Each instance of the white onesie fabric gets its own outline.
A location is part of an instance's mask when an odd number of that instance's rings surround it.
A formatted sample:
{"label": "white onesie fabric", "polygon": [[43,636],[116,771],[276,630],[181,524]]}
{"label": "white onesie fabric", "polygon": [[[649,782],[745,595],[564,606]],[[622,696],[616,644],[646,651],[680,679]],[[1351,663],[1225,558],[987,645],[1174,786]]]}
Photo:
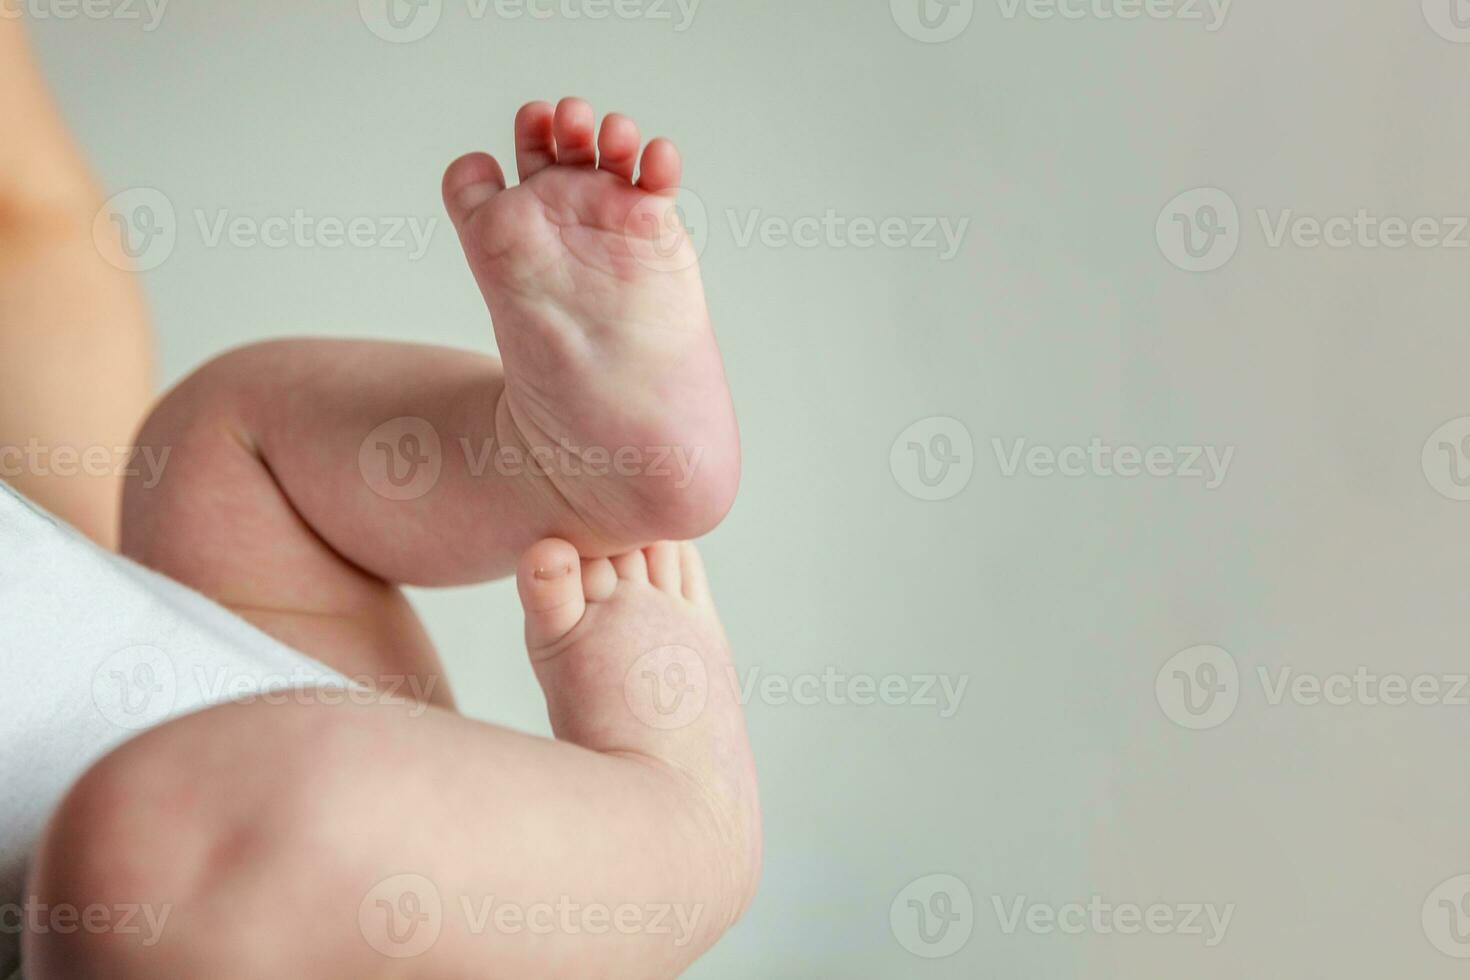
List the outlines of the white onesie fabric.
{"label": "white onesie fabric", "polygon": [[129,738],[180,716],[223,703],[300,690],[349,687],[345,677],[280,644],[201,595],[101,549],[0,483],[0,736],[0,977],[18,978],[20,934],[30,910],[23,894],[28,864],[46,822],[68,789],[90,766]]}

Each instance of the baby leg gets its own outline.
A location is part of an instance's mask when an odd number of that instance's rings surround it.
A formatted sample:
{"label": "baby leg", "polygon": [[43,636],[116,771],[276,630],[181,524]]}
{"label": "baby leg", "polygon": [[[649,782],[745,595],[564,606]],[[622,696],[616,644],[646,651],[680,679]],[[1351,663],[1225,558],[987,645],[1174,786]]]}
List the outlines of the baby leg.
{"label": "baby leg", "polygon": [[[267,632],[349,674],[435,671],[426,640],[396,586],[458,586],[511,573],[521,552],[544,536],[567,538],[588,554],[603,555],[645,544],[651,528],[666,526],[694,535],[708,531],[712,517],[683,510],[675,472],[646,478],[663,485],[663,509],[636,510],[614,503],[629,481],[612,469],[590,470],[583,460],[564,455],[536,462],[507,413],[502,370],[496,359],[441,347],[366,342],[291,340],[256,345],[226,355],[205,366],[167,395],[138,436],[138,455],[125,489],[122,553],[229,606]],[[565,478],[610,501],[596,526],[565,502]]]}
{"label": "baby leg", "polygon": [[665,544],[615,560],[582,563],[568,545],[550,541],[530,549],[519,575],[533,655],[561,741],[548,742],[465,720],[448,712],[379,705],[234,705],[186,718],[142,736],[104,761],[78,784],[53,821],[36,867],[31,894],[36,904],[143,908],[137,934],[32,931],[27,937],[27,970],[32,980],[185,977],[570,977],[675,977],[735,922],[752,896],[761,856],[756,786],[725,642],[693,548]]}
{"label": "baby leg", "polygon": [[663,538],[694,538],[714,528],[732,504],[740,468],[738,433],[690,242],[671,211],[680,165],[672,143],[655,141],[642,153],[642,174],[633,182],[642,137],[627,117],[609,116],[597,141],[590,105],[569,99],[556,109],[538,102],[521,111],[515,131],[522,183],[510,189],[496,160],[478,153],[451,164],[443,184],[446,203],[490,308],[504,360],[415,345],[294,340],[257,345],[218,358],[174,390],[154,412],[139,439],[139,458],[124,498],[123,552],[235,609],[268,632],[350,674],[434,670],[433,653],[395,586],[461,585],[507,575],[530,544],[554,535],[590,556],[619,554]]}

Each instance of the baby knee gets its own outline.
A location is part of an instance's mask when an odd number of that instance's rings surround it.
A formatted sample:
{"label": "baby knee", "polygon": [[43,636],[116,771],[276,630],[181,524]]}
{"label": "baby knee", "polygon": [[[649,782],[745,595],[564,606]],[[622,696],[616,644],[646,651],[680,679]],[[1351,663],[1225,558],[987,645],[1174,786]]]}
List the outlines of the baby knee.
{"label": "baby knee", "polygon": [[188,825],[187,808],[179,806],[177,778],[161,771],[147,756],[126,745],[94,766],[72,789],[53,816],[34,860],[23,904],[25,914],[23,943],[26,974],[32,980],[145,977],[170,975],[153,952],[161,947],[171,914],[196,872],[190,859],[192,829]]}
{"label": "baby knee", "polygon": [[325,887],[334,863],[319,845],[347,816],[313,794],[320,784],[306,766],[271,764],[278,746],[270,722],[261,712],[236,705],[201,713],[144,734],[103,759],[78,781],[54,814],[35,858],[28,893],[23,959],[28,980],[79,980],[209,976],[219,978],[289,975],[293,936],[309,942],[309,924],[294,919],[278,891],[302,867],[313,865],[312,887]]}

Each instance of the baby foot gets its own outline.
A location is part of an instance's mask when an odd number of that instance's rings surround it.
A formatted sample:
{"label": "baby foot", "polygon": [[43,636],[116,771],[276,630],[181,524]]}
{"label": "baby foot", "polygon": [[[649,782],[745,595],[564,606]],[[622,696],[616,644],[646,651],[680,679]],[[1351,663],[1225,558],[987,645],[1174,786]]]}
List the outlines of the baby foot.
{"label": "baby foot", "polygon": [[519,562],[518,585],[526,618],[526,639],[557,737],[596,751],[650,760],[694,781],[715,810],[723,840],[737,853],[743,887],[753,893],[760,859],[760,821],[756,779],[726,639],[716,613],[700,557],[692,544],[664,542],[611,559],[581,560],[576,550],[565,541],[547,540],[532,547]]}
{"label": "baby foot", "polygon": [[635,122],[618,114],[607,116],[597,136],[592,106],[576,98],[559,104],[531,103],[518,112],[515,127],[520,185],[507,190],[503,170],[492,156],[473,153],[452,163],[444,178],[445,202],[491,314],[507,380],[496,418],[502,443],[526,452],[561,453],[574,464],[551,466],[549,506],[569,509],[589,543],[606,555],[649,540],[698,537],[718,524],[733,503],[740,472],[738,431],[692,245],[674,206],[683,165],[673,143],[656,139],[645,148],[635,183],[641,138]]}

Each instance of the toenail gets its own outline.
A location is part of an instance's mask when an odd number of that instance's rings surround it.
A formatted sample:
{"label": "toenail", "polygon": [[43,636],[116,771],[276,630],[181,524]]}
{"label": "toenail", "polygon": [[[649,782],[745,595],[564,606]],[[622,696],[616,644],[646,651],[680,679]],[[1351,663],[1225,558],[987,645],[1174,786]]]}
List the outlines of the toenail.
{"label": "toenail", "polygon": [[571,565],[566,565],[548,569],[544,568],[538,568],[535,572],[535,578],[542,581],[551,581],[566,577],[572,570]]}
{"label": "toenail", "polygon": [[459,206],[463,210],[473,210],[493,197],[498,190],[494,184],[487,182],[473,184],[461,190],[457,196]]}

